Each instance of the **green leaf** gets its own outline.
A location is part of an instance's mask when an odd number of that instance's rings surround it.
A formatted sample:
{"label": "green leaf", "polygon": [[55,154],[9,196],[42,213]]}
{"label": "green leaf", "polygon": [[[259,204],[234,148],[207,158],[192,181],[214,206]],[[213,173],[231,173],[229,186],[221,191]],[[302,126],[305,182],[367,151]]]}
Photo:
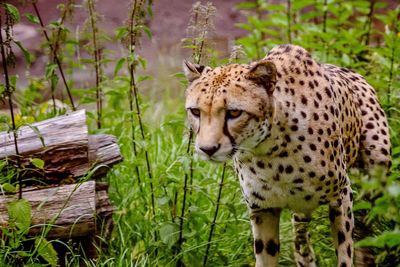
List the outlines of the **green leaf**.
{"label": "green leaf", "polygon": [[45,162],[41,159],[37,158],[32,158],[31,161],[32,164],[36,167],[40,169],[43,169],[44,167]]}
{"label": "green leaf", "polygon": [[20,20],[20,15],[17,8],[14,6],[10,4],[5,4],[6,11],[12,16],[16,23],[18,23]]}
{"label": "green leaf", "polygon": [[152,33],[150,29],[151,28],[146,27],[148,26],[142,25],[141,26],[142,30],[145,32],[149,39],[153,38],[152,37]]}
{"label": "green leaf", "polygon": [[22,125],[29,127],[38,137],[41,142],[44,148],[46,146],[44,140],[44,139],[37,126],[36,126],[29,124],[25,123]]}
{"label": "green leaf", "polygon": [[120,70],[123,66],[123,65],[125,62],[125,58],[120,58],[116,64],[114,71],[114,76],[116,76]]}
{"label": "green leaf", "polygon": [[25,15],[29,22],[30,21],[32,23],[39,24],[40,22],[37,16],[36,16],[32,14],[28,13],[29,14],[25,14]]}
{"label": "green leaf", "polygon": [[369,246],[381,248],[387,247],[391,248],[400,246],[400,232],[396,231],[392,231],[394,232],[385,232],[380,235],[376,237],[368,237],[358,242],[357,242],[356,246],[359,247],[371,247]]}
{"label": "green leaf", "polygon": [[55,73],[55,69],[57,68],[57,64],[47,64],[45,71],[45,75],[46,79],[50,79],[52,75],[53,76]]}
{"label": "green leaf", "polygon": [[13,185],[9,183],[5,183],[1,185],[3,190],[6,192],[13,193],[17,192],[16,191],[16,187]]}
{"label": "green leaf", "polygon": [[8,209],[9,221],[10,225],[15,225],[20,231],[24,233],[27,232],[30,226],[31,222],[31,204],[27,200],[22,198],[11,202],[8,205]]}
{"label": "green leaf", "polygon": [[35,244],[38,254],[46,261],[52,266],[57,266],[58,260],[57,252],[54,249],[54,248],[51,243],[44,238],[38,238],[35,240]]}
{"label": "green leaf", "polygon": [[30,65],[32,62],[32,56],[27,49],[23,46],[21,42],[19,41],[14,40],[14,42],[20,49],[23,53],[25,59]]}
{"label": "green leaf", "polygon": [[371,208],[371,203],[366,201],[359,201],[361,202],[357,202],[353,207],[353,211],[361,210],[365,209],[370,210]]}
{"label": "green leaf", "polygon": [[177,224],[168,222],[168,223],[163,224],[160,229],[160,235],[161,241],[170,247],[170,248],[178,241],[179,237],[179,228]]}
{"label": "green leaf", "polygon": [[117,28],[115,31],[116,39],[120,40],[124,38],[129,32],[130,31],[126,28],[128,27],[119,27],[121,28]]}

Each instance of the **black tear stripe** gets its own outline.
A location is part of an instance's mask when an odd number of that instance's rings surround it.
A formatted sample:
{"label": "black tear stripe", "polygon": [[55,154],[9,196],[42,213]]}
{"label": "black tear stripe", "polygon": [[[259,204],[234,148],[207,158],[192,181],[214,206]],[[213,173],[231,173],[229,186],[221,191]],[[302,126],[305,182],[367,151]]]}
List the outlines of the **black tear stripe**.
{"label": "black tear stripe", "polygon": [[199,127],[197,127],[197,133],[195,134],[199,134],[200,132],[201,118],[201,116],[199,116]]}
{"label": "black tear stripe", "polygon": [[231,153],[230,156],[232,156],[236,153],[237,149],[236,147],[236,143],[234,139],[230,133],[229,132],[227,124],[227,118],[225,115],[223,130],[224,135],[225,135],[229,138],[232,148],[233,148]]}

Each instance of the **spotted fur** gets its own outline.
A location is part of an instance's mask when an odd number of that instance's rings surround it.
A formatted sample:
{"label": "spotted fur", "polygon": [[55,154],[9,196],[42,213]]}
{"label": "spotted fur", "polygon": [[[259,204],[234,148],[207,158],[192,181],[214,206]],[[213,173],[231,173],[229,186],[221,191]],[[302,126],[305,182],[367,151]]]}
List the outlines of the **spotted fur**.
{"label": "spotted fur", "polygon": [[390,144],[387,120],[374,90],[362,76],[347,69],[316,62],[305,49],[292,45],[281,45],[271,50],[263,60],[247,65],[230,64],[213,69],[186,62],[185,68],[190,84],[186,92],[186,107],[191,128],[197,133],[195,145],[197,151],[205,160],[224,161],[232,157],[236,173],[239,178],[244,197],[250,209],[256,260],[256,266],[277,266],[279,251],[279,216],[282,208],[288,208],[294,211],[293,221],[295,237],[295,259],[298,266],[315,266],[315,259],[306,229],[312,212],[320,205],[328,204],[333,237],[338,259],[338,266],[352,266],[353,250],[353,233],[352,192],[347,174],[348,168],[354,166],[372,167],[378,165],[390,168]]}

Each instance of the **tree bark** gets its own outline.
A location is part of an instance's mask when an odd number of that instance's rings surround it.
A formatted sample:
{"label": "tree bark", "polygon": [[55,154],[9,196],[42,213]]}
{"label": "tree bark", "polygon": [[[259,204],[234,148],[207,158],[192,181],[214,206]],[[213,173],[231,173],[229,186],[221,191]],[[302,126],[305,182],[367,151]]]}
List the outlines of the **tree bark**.
{"label": "tree bark", "polygon": [[[26,170],[23,174],[28,177],[36,177],[43,178],[51,183],[58,183],[62,179],[73,179],[74,182],[77,178],[85,174],[96,165],[102,166],[94,172],[98,175],[105,173],[114,164],[122,160],[118,146],[115,137],[108,135],[88,135],[88,129],[86,123],[86,117],[84,109],[68,114],[43,121],[27,126],[20,127],[17,132],[18,144],[22,167]],[[6,159],[15,164],[16,152],[15,154],[14,139],[12,133],[6,132],[0,132],[0,159]],[[31,161],[32,158],[38,158],[44,161],[44,169],[39,169],[34,166]]]}
{"label": "tree bark", "polygon": [[[89,181],[79,184],[73,184],[42,189],[32,188],[27,188],[23,190],[23,198],[30,202],[32,207],[32,226],[28,235],[33,235],[38,234],[43,231],[49,230],[46,236],[49,238],[66,238],[86,236],[107,231],[107,229],[100,229],[98,223],[102,221],[101,225],[106,225],[110,229],[111,217],[113,210],[107,195],[107,186],[103,184],[96,186],[96,181]],[[10,195],[4,195],[0,197],[0,225],[6,227],[8,223],[8,214],[7,209],[8,203],[19,198],[15,193]]]}

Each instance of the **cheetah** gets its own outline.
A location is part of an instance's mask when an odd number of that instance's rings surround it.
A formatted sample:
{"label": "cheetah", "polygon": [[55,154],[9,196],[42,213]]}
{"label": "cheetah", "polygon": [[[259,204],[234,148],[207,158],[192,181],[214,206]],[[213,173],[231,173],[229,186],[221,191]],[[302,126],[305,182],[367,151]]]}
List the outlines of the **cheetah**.
{"label": "cheetah", "polygon": [[304,48],[294,45],[281,45],[272,49],[264,59],[250,64],[232,64],[218,67],[214,69],[185,61],[184,68],[189,84],[186,90],[186,107],[188,123],[196,135],[195,149],[202,159],[220,162],[231,159],[249,210],[253,235],[256,266],[277,266],[280,248],[279,237],[279,222],[281,210],[287,208],[293,211],[295,258],[297,266],[317,266],[306,228],[312,213],[319,205],[329,205],[329,215],[334,243],[336,249],[338,267],[353,266],[353,241],[352,236],[354,221],[352,210],[353,196],[347,171],[350,167],[362,165],[367,168],[380,165],[390,169],[390,140],[386,116],[379,103],[375,91],[362,76],[348,69],[316,62]]}

